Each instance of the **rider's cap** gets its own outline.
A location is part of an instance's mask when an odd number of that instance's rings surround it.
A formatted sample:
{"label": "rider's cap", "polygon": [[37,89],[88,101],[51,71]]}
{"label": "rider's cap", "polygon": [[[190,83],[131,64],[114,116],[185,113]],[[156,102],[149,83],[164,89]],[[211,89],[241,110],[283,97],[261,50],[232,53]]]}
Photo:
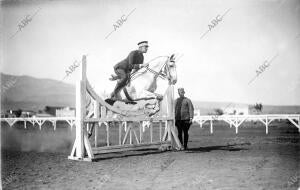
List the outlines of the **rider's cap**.
{"label": "rider's cap", "polygon": [[141,47],[145,46],[148,47],[149,45],[148,46],[148,41],[142,41],[138,43],[138,46]]}
{"label": "rider's cap", "polygon": [[184,90],[184,88],[178,88],[178,91],[186,92]]}

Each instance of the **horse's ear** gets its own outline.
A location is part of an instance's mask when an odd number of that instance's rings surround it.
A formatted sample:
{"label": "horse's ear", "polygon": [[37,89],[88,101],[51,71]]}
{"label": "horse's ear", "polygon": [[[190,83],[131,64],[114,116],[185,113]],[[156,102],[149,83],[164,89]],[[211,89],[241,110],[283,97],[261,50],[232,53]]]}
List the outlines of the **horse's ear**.
{"label": "horse's ear", "polygon": [[170,58],[170,61],[174,61],[175,60],[174,56],[175,58],[175,54],[172,54]]}

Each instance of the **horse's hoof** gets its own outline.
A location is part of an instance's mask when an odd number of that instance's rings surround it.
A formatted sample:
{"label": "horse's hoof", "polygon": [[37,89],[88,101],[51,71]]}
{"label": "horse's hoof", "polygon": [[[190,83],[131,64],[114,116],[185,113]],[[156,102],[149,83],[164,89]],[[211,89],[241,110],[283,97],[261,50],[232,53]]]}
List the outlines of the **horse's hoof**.
{"label": "horse's hoof", "polygon": [[163,100],[163,96],[161,95],[159,95],[155,98],[160,101],[161,100]]}
{"label": "horse's hoof", "polygon": [[175,150],[179,151],[183,151],[184,149],[184,147],[176,147]]}
{"label": "horse's hoof", "polygon": [[172,150],[172,146],[170,145],[161,145],[159,148],[160,151],[167,151]]}

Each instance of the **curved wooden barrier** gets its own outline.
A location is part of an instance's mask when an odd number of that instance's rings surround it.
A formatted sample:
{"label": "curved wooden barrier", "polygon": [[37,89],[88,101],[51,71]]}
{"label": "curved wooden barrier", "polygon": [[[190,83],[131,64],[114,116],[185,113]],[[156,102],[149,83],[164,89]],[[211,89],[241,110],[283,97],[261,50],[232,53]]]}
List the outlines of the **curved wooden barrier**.
{"label": "curved wooden barrier", "polygon": [[117,114],[119,114],[125,116],[139,116],[144,114],[140,114],[132,112],[129,113],[125,111],[123,111],[112,106],[106,102],[100,97],[96,94],[96,93],[92,88],[88,81],[86,81],[87,88],[87,92],[91,95],[92,98],[96,100],[96,102],[100,104],[100,105],[113,112]]}
{"label": "curved wooden barrier", "polygon": [[[182,146],[175,132],[175,123],[173,109],[173,104],[174,100],[173,93],[173,86],[170,85],[166,93],[166,97],[164,99],[167,105],[167,109],[166,113],[160,112],[151,117],[139,112],[134,112],[124,111],[114,107],[104,101],[93,89],[87,79],[86,74],[86,56],[83,56],[80,68],[80,78],[77,82],[76,87],[76,117],[75,121],[76,131],[76,138],[70,155],[68,158],[73,160],[92,161],[96,159],[104,153],[116,152],[149,148],[159,147],[163,145],[168,146],[173,146],[181,150]],[[106,129],[106,146],[98,146],[98,131],[103,125]],[[114,123],[119,125],[118,132],[118,142],[112,145],[110,137],[110,131],[115,127],[109,123]],[[87,110],[86,106],[87,104],[86,97],[91,96],[93,107],[93,112],[87,115]],[[148,122],[150,137],[150,142],[145,142],[145,136],[143,130],[145,122]],[[87,128],[91,127],[92,124],[94,127],[94,139],[92,143],[87,136]],[[159,134],[158,140],[155,141],[153,131],[155,127],[159,130],[158,136]],[[125,134],[122,134],[123,128],[125,128]],[[152,124],[157,122],[158,126]],[[95,146],[92,148],[91,144]],[[94,117],[88,117],[92,115]]]}

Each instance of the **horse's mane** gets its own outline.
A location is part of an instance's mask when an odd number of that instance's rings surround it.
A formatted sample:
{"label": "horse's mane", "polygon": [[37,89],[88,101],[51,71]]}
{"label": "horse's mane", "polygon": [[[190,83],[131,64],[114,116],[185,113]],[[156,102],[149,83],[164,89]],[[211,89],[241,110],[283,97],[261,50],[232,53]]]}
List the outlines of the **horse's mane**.
{"label": "horse's mane", "polygon": [[[160,62],[160,64],[163,60],[160,59],[164,58],[168,58],[168,56],[158,56],[152,59],[148,62],[149,64],[148,68],[153,69],[153,67],[157,66],[157,62],[161,61]],[[131,80],[133,80],[144,74],[148,71],[148,69],[144,67],[144,68],[139,69],[138,71],[132,74],[131,75]],[[161,67],[160,69],[162,69]]]}

